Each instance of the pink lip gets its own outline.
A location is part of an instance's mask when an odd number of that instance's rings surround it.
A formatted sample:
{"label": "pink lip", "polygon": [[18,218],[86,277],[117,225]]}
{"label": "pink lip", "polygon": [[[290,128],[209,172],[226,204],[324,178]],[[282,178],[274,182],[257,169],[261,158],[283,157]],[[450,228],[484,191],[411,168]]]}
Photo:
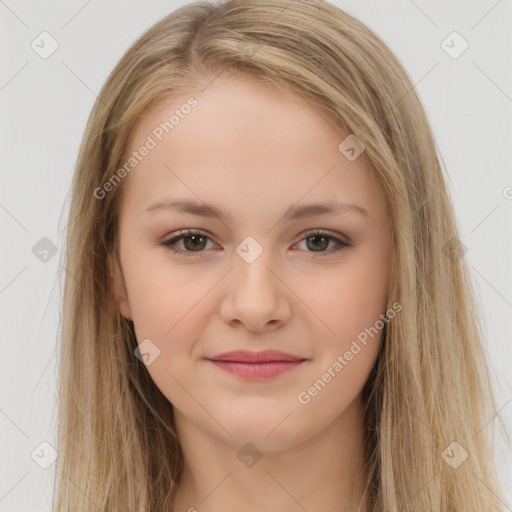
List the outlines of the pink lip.
{"label": "pink lip", "polygon": [[221,354],[207,359],[222,369],[229,372],[245,378],[254,379],[275,377],[284,373],[290,371],[298,366],[307,359],[296,356],[275,350],[268,350],[260,352],[240,351],[234,351]]}
{"label": "pink lip", "polygon": [[304,361],[292,361],[249,363],[228,361],[215,361],[211,360],[212,363],[224,370],[242,377],[252,379],[269,378],[277,376],[289,371],[300,365]]}
{"label": "pink lip", "polygon": [[277,362],[296,362],[304,360],[306,358],[275,350],[266,350],[258,352],[255,352],[243,350],[233,351],[222,353],[206,359],[214,361],[231,361],[248,363]]}

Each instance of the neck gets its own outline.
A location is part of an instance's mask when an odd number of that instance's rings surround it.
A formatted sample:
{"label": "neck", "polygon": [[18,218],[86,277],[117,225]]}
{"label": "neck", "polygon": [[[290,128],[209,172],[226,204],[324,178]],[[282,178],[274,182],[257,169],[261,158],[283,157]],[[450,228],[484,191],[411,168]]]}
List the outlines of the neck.
{"label": "neck", "polygon": [[[326,512],[354,512],[364,509],[362,505],[364,482],[363,474],[364,458],[364,431],[361,398],[357,397],[328,427],[305,440],[282,450],[258,451],[256,456],[247,448],[241,448],[245,443],[233,445],[226,440],[210,436],[175,409],[175,420],[184,457],[184,470],[176,494],[173,511],[178,512],[211,512],[221,510],[233,512],[243,509],[264,512],[295,512],[301,508],[308,511],[319,510]],[[247,467],[241,460],[246,460]]]}

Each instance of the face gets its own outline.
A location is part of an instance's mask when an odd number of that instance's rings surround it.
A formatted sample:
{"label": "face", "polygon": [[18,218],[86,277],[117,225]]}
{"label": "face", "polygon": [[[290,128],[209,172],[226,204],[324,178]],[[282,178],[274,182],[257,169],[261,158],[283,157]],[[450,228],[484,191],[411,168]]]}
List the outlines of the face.
{"label": "face", "polygon": [[[150,138],[156,143],[124,179],[119,223],[120,267],[117,272],[116,293],[121,314],[132,322],[150,374],[156,385],[174,406],[177,427],[191,426],[237,447],[249,439],[261,449],[278,450],[306,441],[341,419],[357,400],[378,354],[380,335],[366,336],[386,311],[391,257],[391,233],[386,203],[364,160],[364,153],[353,161],[337,148],[349,134],[334,127],[304,102],[241,74],[218,77],[202,94],[196,95],[197,106],[181,109],[189,97],[167,99],[145,112],[132,132],[127,153],[139,150]],[[217,364],[211,361],[221,353],[241,350],[255,352],[278,350],[295,356],[303,362],[270,364],[265,367],[285,372],[271,376],[255,373],[248,377],[227,370],[263,368],[264,364]],[[179,121],[168,134],[157,128],[174,114],[180,108]],[[320,208],[304,208],[313,204],[328,205],[351,204],[327,213]],[[207,205],[221,216],[211,215]]]}

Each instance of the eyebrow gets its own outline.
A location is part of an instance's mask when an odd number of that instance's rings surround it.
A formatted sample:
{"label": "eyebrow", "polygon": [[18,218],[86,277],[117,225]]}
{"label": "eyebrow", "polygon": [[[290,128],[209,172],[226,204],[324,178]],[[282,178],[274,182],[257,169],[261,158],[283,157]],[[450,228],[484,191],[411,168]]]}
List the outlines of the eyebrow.
{"label": "eyebrow", "polygon": [[[216,218],[223,221],[228,222],[232,220],[231,214],[226,210],[213,205],[202,203],[187,199],[175,199],[173,200],[166,200],[158,202],[148,207],[144,212],[151,213],[162,209],[167,210],[171,210],[203,217]],[[287,209],[282,218],[289,220],[295,220],[315,215],[345,213],[353,213],[369,217],[367,210],[358,205],[336,201],[329,201],[324,203],[315,203],[299,206],[293,206]]]}

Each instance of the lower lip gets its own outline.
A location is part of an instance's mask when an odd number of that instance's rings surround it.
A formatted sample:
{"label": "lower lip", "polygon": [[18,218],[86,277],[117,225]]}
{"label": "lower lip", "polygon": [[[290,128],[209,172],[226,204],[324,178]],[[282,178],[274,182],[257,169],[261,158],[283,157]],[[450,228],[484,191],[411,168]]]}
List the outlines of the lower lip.
{"label": "lower lip", "polygon": [[299,366],[305,360],[299,361],[286,361],[272,362],[248,363],[229,361],[223,361],[209,360],[220,368],[226,371],[245,378],[252,379],[271,378],[290,371]]}

